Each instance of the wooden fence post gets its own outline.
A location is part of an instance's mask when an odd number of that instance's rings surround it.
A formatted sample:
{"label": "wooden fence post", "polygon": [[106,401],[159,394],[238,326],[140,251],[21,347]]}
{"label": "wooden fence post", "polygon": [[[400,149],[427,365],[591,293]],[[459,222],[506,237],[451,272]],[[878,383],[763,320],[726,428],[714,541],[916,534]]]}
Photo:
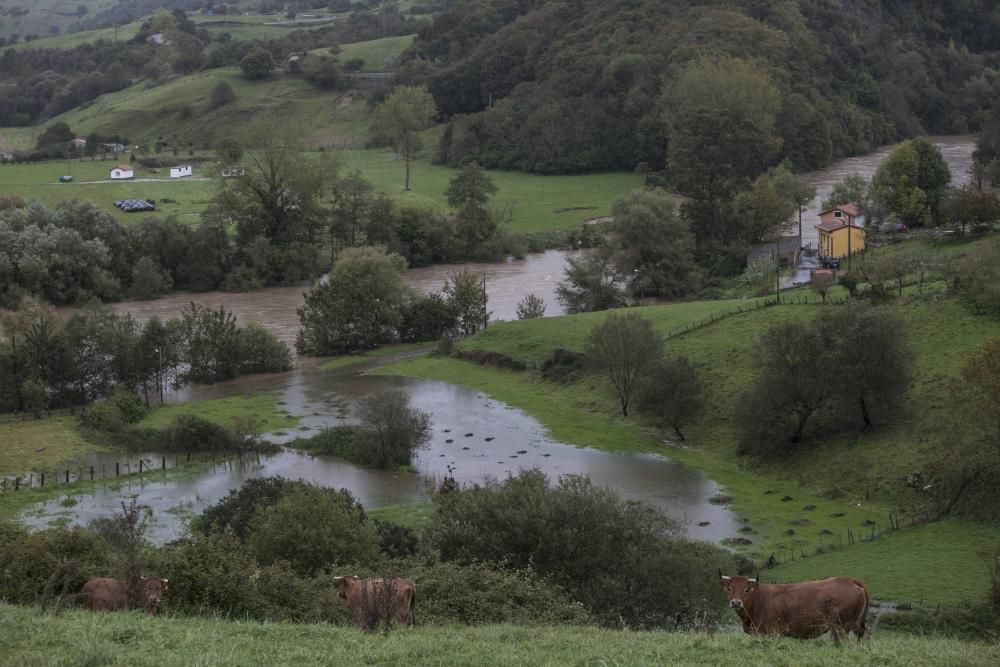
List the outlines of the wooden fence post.
{"label": "wooden fence post", "polygon": [[116,477],[119,477],[120,475],[120,466],[119,462],[116,462],[115,465],[115,469]]}
{"label": "wooden fence post", "polygon": [[[44,488],[45,479],[45,475],[44,471],[40,471],[40,486]],[[30,484],[33,480],[34,479],[29,479],[29,486],[31,485]],[[33,478],[33,472],[31,476]]]}
{"label": "wooden fence post", "polygon": [[69,471],[67,468],[65,471],[65,483],[68,484],[69,482]]}
{"label": "wooden fence post", "polygon": [[93,481],[94,479],[94,471],[95,473],[94,467],[92,464],[90,467],[90,480]]}

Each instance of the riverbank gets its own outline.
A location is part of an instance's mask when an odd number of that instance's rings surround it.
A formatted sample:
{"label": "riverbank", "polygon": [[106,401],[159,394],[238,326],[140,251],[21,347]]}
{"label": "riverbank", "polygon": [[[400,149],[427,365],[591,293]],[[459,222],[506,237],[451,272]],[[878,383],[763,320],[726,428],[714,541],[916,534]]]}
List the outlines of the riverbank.
{"label": "riverbank", "polygon": [[[101,664],[134,666],[284,664],[307,665],[352,664],[407,665],[587,664],[644,665],[813,665],[819,667],[857,665],[993,665],[1000,661],[1000,645],[879,633],[861,647],[851,642],[839,647],[827,639],[810,642],[791,639],[763,639],[732,633],[614,631],[589,627],[462,626],[398,629],[390,634],[364,634],[355,629],[319,624],[256,623],[203,618],[150,617],[139,613],[99,614],[75,610],[56,615],[41,615],[34,609],[0,604],[0,622],[6,630],[0,636],[0,654],[4,665],[45,664]],[[205,647],[222,647],[227,648],[206,653]]]}

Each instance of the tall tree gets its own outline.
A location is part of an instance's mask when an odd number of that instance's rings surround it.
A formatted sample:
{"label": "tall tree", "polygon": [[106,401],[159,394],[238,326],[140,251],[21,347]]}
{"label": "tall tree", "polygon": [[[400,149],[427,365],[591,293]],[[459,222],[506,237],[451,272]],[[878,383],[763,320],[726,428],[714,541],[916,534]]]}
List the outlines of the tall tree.
{"label": "tall tree", "polygon": [[873,178],[873,188],[877,199],[887,214],[894,215],[902,222],[912,227],[927,226],[937,223],[940,204],[950,179],[950,173],[939,149],[924,139],[919,138],[906,141],[897,146],[885,161],[880,165]]}
{"label": "tall tree", "polygon": [[646,414],[661,425],[670,427],[681,441],[685,440],[683,429],[701,414],[705,408],[704,391],[704,384],[697,370],[685,356],[659,360],[653,364],[642,378],[637,389],[636,402],[640,413]]}
{"label": "tall tree", "polygon": [[816,188],[812,185],[791,171],[787,160],[769,172],[773,179],[777,190],[793,203],[797,212],[799,244],[802,242],[802,215],[806,206],[816,197]]}
{"label": "tall tree", "polygon": [[297,310],[302,327],[298,333],[296,345],[301,354],[331,355],[374,348],[390,340],[395,336],[400,316],[400,306],[408,292],[399,274],[406,266],[403,258],[380,247],[346,248],[341,252],[326,281],[315,285],[306,295],[303,307]]}
{"label": "tall tree", "polygon": [[437,109],[433,98],[425,88],[413,86],[402,86],[394,90],[376,109],[372,126],[372,136],[376,143],[389,146],[405,159],[405,183],[404,190],[410,191],[410,162],[423,145],[420,133],[432,126],[437,116]]}
{"label": "tall tree", "polygon": [[630,291],[634,297],[653,296],[664,298],[677,298],[687,296],[697,288],[699,283],[699,270],[694,258],[695,240],[688,223],[677,213],[672,196],[660,189],[636,191],[616,202],[612,208],[616,267],[629,279]]}
{"label": "tall tree", "polygon": [[569,313],[593,312],[621,307],[625,302],[622,285],[624,281],[622,272],[618,267],[614,257],[615,250],[610,243],[602,243],[589,254],[567,258],[564,271],[565,279],[558,283],[556,291],[558,300]]}
{"label": "tall tree", "polygon": [[589,360],[608,375],[616,391],[622,413],[626,418],[636,384],[645,369],[662,347],[662,339],[655,333],[649,320],[634,314],[619,315],[611,313],[603,322],[592,329],[585,344],[585,352]]}
{"label": "tall tree", "polygon": [[707,253],[715,252],[731,242],[739,219],[727,214],[727,205],[734,195],[746,188],[769,164],[780,149],[781,141],[776,129],[776,115],[780,106],[780,93],[765,71],[746,61],[732,58],[701,59],[687,66],[666,89],[663,96],[664,116],[667,128],[668,148],[667,155],[668,169],[680,191],[692,199],[684,208],[696,237]]}
{"label": "tall tree", "polygon": [[320,160],[310,160],[303,157],[298,133],[292,128],[275,128],[259,124],[247,128],[238,138],[243,151],[244,175],[239,178],[221,180],[215,202],[220,214],[236,223],[236,243],[244,263],[254,268],[264,282],[292,283],[313,277],[319,270],[314,251],[310,252],[318,240],[325,216],[322,206],[322,200],[338,170],[337,162],[325,152]]}
{"label": "tall tree", "polygon": [[464,335],[471,335],[486,327],[490,313],[487,309],[488,301],[488,295],[486,289],[485,276],[481,280],[479,275],[469,270],[464,270],[451,275],[444,285],[442,292],[446,297],[449,305],[456,317],[459,328]]}

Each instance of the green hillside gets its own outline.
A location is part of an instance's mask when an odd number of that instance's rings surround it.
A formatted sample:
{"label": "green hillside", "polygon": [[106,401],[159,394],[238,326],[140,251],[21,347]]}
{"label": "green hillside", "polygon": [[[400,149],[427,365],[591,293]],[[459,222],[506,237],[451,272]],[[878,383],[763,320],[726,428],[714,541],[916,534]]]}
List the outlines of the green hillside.
{"label": "green hillside", "polygon": [[[920,529],[923,533],[883,535],[877,549],[865,543],[803,561],[799,558],[847,541],[848,528],[859,539],[869,521],[886,528],[889,512],[899,512],[906,530],[925,499],[906,485],[903,477],[940,455],[938,448],[946,440],[944,385],[957,372],[965,356],[985,340],[1000,334],[996,320],[972,314],[954,299],[935,297],[890,306],[906,321],[916,352],[916,365],[905,412],[867,432],[847,432],[815,442],[792,459],[770,464],[753,463],[736,455],[735,399],[748,387],[753,377],[752,356],[759,336],[770,327],[783,322],[811,320],[824,308],[815,294],[799,290],[789,297],[801,303],[753,309],[752,302],[698,302],[629,309],[649,319],[658,332],[671,335],[665,345],[667,354],[688,356],[702,371],[709,399],[705,417],[685,432],[689,439],[681,448],[666,443],[636,418],[622,419],[608,380],[592,374],[565,385],[544,380],[539,373],[501,371],[454,359],[435,357],[410,361],[378,371],[433,378],[473,387],[523,410],[540,420],[558,441],[612,450],[657,451],[693,466],[723,486],[737,514],[748,522],[751,545],[737,547],[762,563],[773,555],[777,562],[795,561],[767,575],[791,580],[810,574],[850,572],[867,577],[876,597],[909,598],[958,601],[978,598],[985,590],[985,568],[976,551],[994,544],[997,531],[972,524],[934,524]],[[538,367],[557,346],[581,352],[587,332],[608,313],[590,314],[499,324],[459,344],[458,348],[497,351]],[[920,534],[928,543],[917,558],[912,543]],[[677,330],[714,317],[715,321],[686,333]]]}
{"label": "green hillside", "polygon": [[760,639],[732,633],[679,633],[616,631],[587,627],[527,627],[502,625],[478,627],[424,627],[368,636],[350,628],[325,625],[255,623],[193,618],[148,617],[137,613],[98,614],[79,611],[40,616],[36,610],[0,605],[0,663],[5,664],[169,666],[174,665],[341,665],[368,664],[391,665],[709,665],[833,666],[862,665],[993,665],[1000,661],[1000,646],[925,637],[878,635],[861,647],[852,643],[839,647],[827,640],[814,642],[780,639]]}
{"label": "green hillside", "polygon": [[[22,36],[28,35],[45,36],[53,34],[52,29],[57,28],[59,33],[67,32],[83,20],[99,12],[110,8],[117,4],[119,0],[36,0],[24,1],[6,0],[0,6],[5,11],[0,11],[0,37],[7,37],[16,33]],[[82,14],[78,13],[81,7],[87,11]]]}

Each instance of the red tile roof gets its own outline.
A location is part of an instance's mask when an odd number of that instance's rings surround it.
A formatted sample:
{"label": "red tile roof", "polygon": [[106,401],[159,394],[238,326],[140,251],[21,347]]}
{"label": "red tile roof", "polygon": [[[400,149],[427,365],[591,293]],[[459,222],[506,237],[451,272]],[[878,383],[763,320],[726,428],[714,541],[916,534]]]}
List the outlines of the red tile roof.
{"label": "red tile roof", "polygon": [[815,227],[819,230],[826,232],[833,232],[838,230],[847,226],[846,223],[838,219],[837,219],[826,222],[823,222]]}
{"label": "red tile roof", "polygon": [[133,170],[133,167],[129,165],[117,165],[115,168],[117,169],[131,171]]}
{"label": "red tile roof", "polygon": [[853,218],[859,216],[859,210],[857,206],[851,202],[847,204],[839,205],[827,210],[823,211],[819,214],[821,216],[827,213],[839,210],[844,212]]}

